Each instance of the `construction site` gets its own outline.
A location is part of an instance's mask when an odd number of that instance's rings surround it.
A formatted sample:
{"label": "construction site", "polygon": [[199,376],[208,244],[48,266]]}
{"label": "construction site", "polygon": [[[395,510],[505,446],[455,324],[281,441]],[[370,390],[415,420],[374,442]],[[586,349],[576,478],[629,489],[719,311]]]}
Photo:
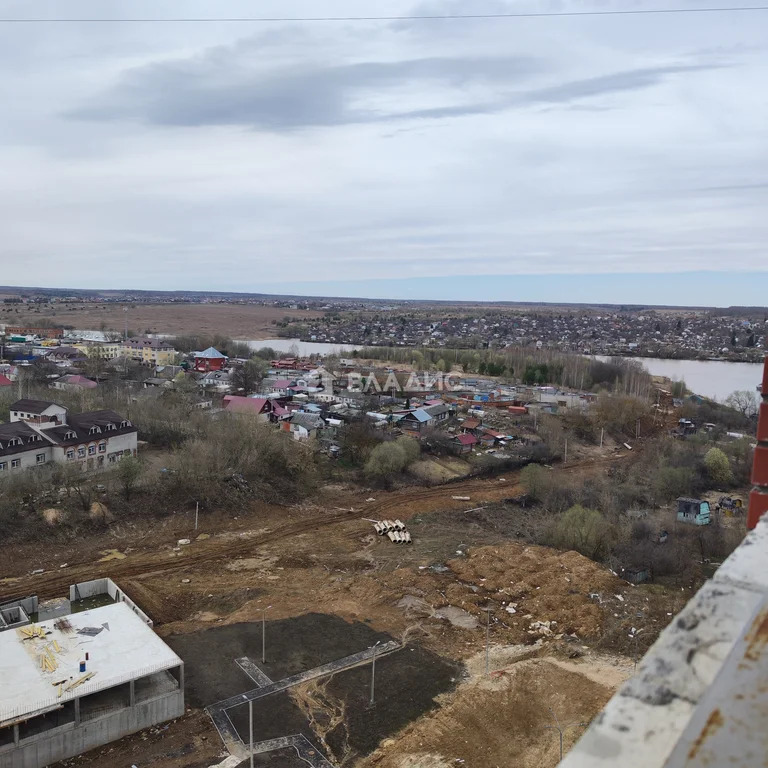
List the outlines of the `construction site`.
{"label": "construction site", "polygon": [[152,631],[152,621],[108,579],[70,586],[70,597],[40,601],[36,595],[5,603],[0,609],[5,621],[0,630],[0,675],[4,683],[0,695],[0,767],[5,768],[40,768],[184,714],[184,677],[182,660]]}
{"label": "construction site", "polygon": [[[166,768],[246,765],[252,743],[255,766],[373,766],[405,768],[469,765],[556,765],[561,755],[552,720],[587,724],[634,669],[635,662],[690,596],[690,589],[671,593],[652,585],[635,586],[576,552],[563,552],[514,540],[528,513],[510,502],[520,494],[517,473],[500,477],[465,480],[434,488],[404,488],[363,497],[357,489],[327,486],[313,502],[286,507],[258,504],[238,515],[212,514],[195,531],[193,516],[176,514],[158,525],[139,519],[90,538],[40,548],[22,545],[8,553],[0,586],[0,602],[10,610],[20,595],[34,594],[42,604],[68,593],[73,602],[105,599],[107,604],[68,616],[75,630],[72,638],[42,619],[0,633],[0,642],[13,645],[15,655],[2,653],[4,680],[16,680],[17,655],[26,655],[29,675],[46,678],[32,688],[19,678],[19,688],[36,700],[26,711],[9,689],[0,759],[29,744],[36,713],[54,707],[44,718],[75,719],[70,734],[88,717],[114,718],[121,723],[98,737],[45,755],[37,745],[34,758],[0,765],[45,765],[67,756],[66,766],[112,767],[116,749],[128,764]],[[83,661],[80,629],[110,625],[91,638],[95,653],[83,674],[97,673],[74,690],[54,686],[60,668]],[[552,470],[587,477],[607,473],[614,460],[602,459]],[[169,690],[145,688],[146,666],[159,664]],[[53,671],[23,650],[53,643]],[[382,534],[382,527],[410,533],[408,546]],[[140,709],[147,695],[153,708],[144,717],[121,718]],[[565,749],[580,736],[581,725],[565,733]],[[114,640],[108,653],[95,648]],[[25,635],[40,627],[44,637]]]}

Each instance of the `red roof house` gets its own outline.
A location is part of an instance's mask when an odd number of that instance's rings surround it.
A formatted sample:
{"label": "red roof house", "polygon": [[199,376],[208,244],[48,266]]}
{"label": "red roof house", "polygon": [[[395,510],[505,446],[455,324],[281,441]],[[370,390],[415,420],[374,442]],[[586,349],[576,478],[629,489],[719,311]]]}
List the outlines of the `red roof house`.
{"label": "red roof house", "polygon": [[268,420],[273,410],[273,404],[271,400],[266,398],[256,398],[232,395],[226,395],[223,399],[223,406],[225,411],[229,413],[242,414],[254,416],[264,421]]}
{"label": "red roof house", "polygon": [[0,387],[2,387],[13,386],[13,382],[3,374],[0,374]]}
{"label": "red roof house", "polygon": [[456,444],[457,453],[461,454],[470,453],[474,445],[478,444],[478,439],[473,434],[467,433],[462,433],[454,437],[453,440]]}

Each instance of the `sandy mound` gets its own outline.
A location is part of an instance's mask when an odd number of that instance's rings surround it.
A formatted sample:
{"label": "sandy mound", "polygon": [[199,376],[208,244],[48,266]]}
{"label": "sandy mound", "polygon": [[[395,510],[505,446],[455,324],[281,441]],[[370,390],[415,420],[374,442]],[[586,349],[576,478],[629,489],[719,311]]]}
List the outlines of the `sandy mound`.
{"label": "sandy mound", "polygon": [[[557,732],[545,728],[553,723],[550,707],[563,723],[588,722],[598,713],[612,694],[612,690],[591,680],[583,674],[565,669],[544,658],[518,662],[493,678],[475,678],[465,683],[453,694],[445,695],[441,708],[409,725],[393,739],[385,740],[377,750],[359,764],[364,768],[442,768],[446,766],[515,766],[519,768],[539,768],[556,765],[560,756]],[[565,746],[569,748],[583,731],[579,726],[566,731]]]}
{"label": "sandy mound", "polygon": [[53,508],[49,508],[42,511],[42,515],[45,521],[50,525],[55,525],[61,522],[63,518],[63,511],[60,509]]}
{"label": "sandy mound", "polygon": [[[547,635],[546,627],[530,628],[534,622],[550,622],[552,634],[575,634],[581,638],[597,637],[601,632],[603,613],[589,595],[622,592],[629,586],[605,568],[575,552],[566,552],[514,542],[500,547],[483,547],[470,550],[468,556],[450,561],[447,565],[459,581],[448,588],[445,593],[447,600],[472,612],[492,600],[492,616],[496,621],[521,630],[526,634]],[[463,584],[475,585],[478,589],[467,594]],[[454,601],[461,594],[465,603]]]}
{"label": "sandy mound", "polygon": [[109,520],[113,517],[106,506],[102,502],[94,501],[90,506],[89,515],[92,520],[101,522]]}

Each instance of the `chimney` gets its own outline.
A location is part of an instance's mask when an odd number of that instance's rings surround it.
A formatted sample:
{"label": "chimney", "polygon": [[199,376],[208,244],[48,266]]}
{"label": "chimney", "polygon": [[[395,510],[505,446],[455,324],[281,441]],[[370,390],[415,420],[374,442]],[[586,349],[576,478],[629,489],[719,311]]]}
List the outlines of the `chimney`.
{"label": "chimney", "polygon": [[752,529],[756,526],[759,520],[768,510],[768,357],[766,355],[761,390],[761,399],[757,432],[757,446],[755,450],[753,467],[751,480],[753,485],[749,500],[749,508],[747,520],[747,528]]}

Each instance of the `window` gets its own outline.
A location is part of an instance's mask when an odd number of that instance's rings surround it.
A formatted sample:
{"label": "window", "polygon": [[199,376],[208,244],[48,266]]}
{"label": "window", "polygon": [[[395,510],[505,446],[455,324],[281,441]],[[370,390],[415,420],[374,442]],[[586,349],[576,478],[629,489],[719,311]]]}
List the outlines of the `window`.
{"label": "window", "polygon": [[0,471],[5,471],[7,468],[7,462],[0,462]]}
{"label": "window", "polygon": [[109,463],[116,463],[119,457],[119,455],[114,453],[108,456],[108,459]]}
{"label": "window", "polygon": [[92,426],[89,430],[89,434],[96,434],[101,432],[100,428],[96,426]]}
{"label": "window", "polygon": [[122,420],[120,426],[121,429],[126,428],[131,426],[130,422],[127,420]]}
{"label": "window", "polygon": [[69,461],[70,460],[74,459],[75,455],[75,451],[71,449],[66,451],[66,457]]}
{"label": "window", "polygon": [[12,460],[11,465],[12,468],[16,468],[20,467],[21,463],[21,459],[16,459]]}
{"label": "window", "polygon": [[41,453],[36,455],[36,463],[39,464],[45,463],[46,459],[46,455],[45,453]]}
{"label": "window", "polygon": [[98,444],[98,453],[102,453],[106,452],[106,443],[102,442]]}
{"label": "window", "polygon": [[76,438],[76,433],[73,431],[67,431],[65,435],[65,440],[77,439]]}
{"label": "window", "polygon": [[88,448],[88,455],[95,455],[96,451],[96,446],[94,445],[89,445]]}
{"label": "window", "polygon": [[132,455],[132,451],[129,449],[127,449],[123,451],[123,455],[126,456],[130,456]]}
{"label": "window", "polygon": [[79,458],[81,458],[85,457],[85,448],[84,446],[80,446],[77,450],[77,454]]}
{"label": "window", "polygon": [[109,431],[113,431],[116,430],[116,426],[112,423],[109,423],[106,428],[108,432]]}

